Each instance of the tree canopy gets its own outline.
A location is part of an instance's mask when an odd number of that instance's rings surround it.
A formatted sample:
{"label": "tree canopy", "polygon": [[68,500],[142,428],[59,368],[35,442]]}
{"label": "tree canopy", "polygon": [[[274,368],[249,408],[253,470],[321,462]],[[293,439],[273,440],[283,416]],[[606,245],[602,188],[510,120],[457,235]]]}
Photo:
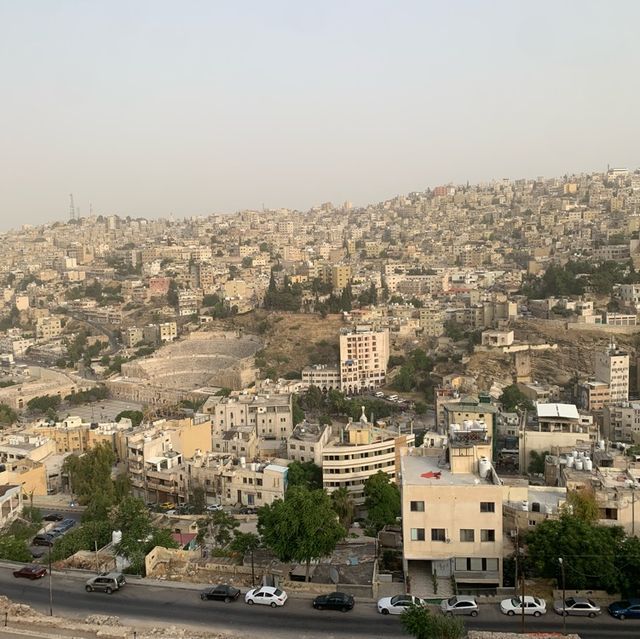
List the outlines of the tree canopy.
{"label": "tree canopy", "polygon": [[305,462],[293,461],[288,467],[287,478],[289,487],[296,486],[303,486],[311,490],[322,488],[322,469],[314,463],[310,461]]}
{"label": "tree canopy", "polygon": [[346,533],[332,507],[331,500],[324,490],[310,490],[301,486],[293,486],[288,489],[284,500],[277,500],[258,511],[258,531],[267,547],[282,561],[296,561],[306,564],[306,581],[309,581],[309,568],[312,560],[329,555]]}
{"label": "tree canopy", "polygon": [[466,634],[464,624],[460,618],[456,617],[448,617],[441,614],[434,614],[425,606],[412,605],[401,614],[401,623],[405,631],[417,639],[463,639]]}
{"label": "tree canopy", "polygon": [[508,412],[525,411],[523,410],[534,411],[534,405],[521,391],[516,384],[512,384],[506,387],[505,387],[499,399],[502,405],[504,411]]}
{"label": "tree canopy", "polygon": [[365,506],[367,513],[366,524],[368,533],[375,535],[386,525],[395,523],[401,512],[401,500],[399,490],[396,484],[391,481],[390,476],[382,471],[378,472],[367,479],[364,486]]}

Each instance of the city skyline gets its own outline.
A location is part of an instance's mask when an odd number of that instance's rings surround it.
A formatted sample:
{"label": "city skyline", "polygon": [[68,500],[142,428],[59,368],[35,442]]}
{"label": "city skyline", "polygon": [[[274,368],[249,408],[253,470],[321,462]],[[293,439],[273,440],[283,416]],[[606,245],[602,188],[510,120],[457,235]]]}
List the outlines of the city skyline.
{"label": "city skyline", "polygon": [[169,3],[89,5],[65,1],[6,4],[0,8],[3,55],[0,66],[6,85],[0,165],[4,184],[0,194],[0,229],[61,219],[68,215],[68,194],[72,192],[82,215],[88,215],[90,201],[97,213],[153,217],[174,214],[178,217],[265,207],[305,210],[326,200],[363,205],[439,184],[604,170],[606,165],[636,167],[640,128],[633,108],[638,96],[632,78],[640,60],[633,28],[640,16],[640,7],[630,2],[616,3],[616,21],[602,21],[600,2],[537,3],[535,9],[502,2],[480,7],[461,0],[445,7],[435,3],[326,3],[320,8],[282,2],[237,7],[191,2],[177,10]]}

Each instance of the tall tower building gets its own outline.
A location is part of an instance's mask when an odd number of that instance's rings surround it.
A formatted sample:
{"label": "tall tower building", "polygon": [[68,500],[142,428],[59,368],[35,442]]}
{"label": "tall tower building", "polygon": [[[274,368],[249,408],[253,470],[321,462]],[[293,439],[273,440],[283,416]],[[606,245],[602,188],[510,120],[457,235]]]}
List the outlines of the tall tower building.
{"label": "tall tower building", "polygon": [[601,351],[596,352],[595,365],[595,373],[596,381],[606,382],[609,386],[611,403],[616,403],[622,401],[628,401],[629,395],[629,356],[627,352],[619,349],[612,340],[609,345]]}
{"label": "tall tower building", "polygon": [[341,390],[348,393],[353,393],[366,390],[371,390],[384,384],[386,379],[386,372],[389,355],[389,333],[387,329],[375,329],[368,325],[359,325],[352,329],[342,329],[340,333],[340,368]]}

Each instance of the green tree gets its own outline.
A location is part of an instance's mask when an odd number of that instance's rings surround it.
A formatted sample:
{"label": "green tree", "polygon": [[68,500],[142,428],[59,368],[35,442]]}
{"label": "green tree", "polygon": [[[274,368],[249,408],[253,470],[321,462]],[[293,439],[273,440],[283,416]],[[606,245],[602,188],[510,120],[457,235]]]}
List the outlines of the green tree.
{"label": "green tree", "polygon": [[134,428],[136,428],[142,423],[144,415],[141,411],[133,410],[126,410],[121,412],[115,417],[115,421],[118,422],[122,419],[126,418],[130,419]]}
{"label": "green tree", "polygon": [[594,524],[600,518],[600,510],[593,493],[585,489],[580,490],[575,490],[568,492],[567,499],[567,504],[570,506],[572,514],[583,521]]}
{"label": "green tree", "polygon": [[310,461],[305,462],[293,461],[288,467],[287,476],[288,486],[302,486],[312,490],[322,488],[322,469],[314,463]]}
{"label": "green tree", "polygon": [[416,383],[415,369],[413,364],[406,364],[401,366],[400,370],[394,379],[393,384],[393,388],[402,392],[410,392],[415,387]]}
{"label": "green tree", "polygon": [[293,423],[296,425],[304,421],[305,417],[305,410],[301,407],[299,398],[296,394],[292,398],[292,413]]}
{"label": "green tree", "polygon": [[101,548],[108,544],[111,539],[111,534],[112,528],[110,522],[106,520],[93,520],[84,522],[79,526],[75,527],[59,538],[51,549],[51,556],[53,561],[59,561],[67,558],[79,551],[93,551],[96,547]]}
{"label": "green tree", "polygon": [[258,531],[264,542],[281,561],[295,561],[306,564],[305,580],[309,582],[309,569],[311,561],[330,555],[338,543],[347,534],[339,522],[328,495],[323,490],[310,490],[301,486],[289,487],[284,500],[276,500],[270,505],[262,507],[258,513]]}
{"label": "green tree", "polygon": [[149,511],[142,499],[128,495],[110,512],[110,520],[114,530],[122,531],[122,538],[117,547],[119,553],[130,559],[134,558],[141,550],[141,546],[153,532],[153,528]]}
{"label": "green tree", "polygon": [[453,320],[446,320],[444,323],[444,332],[446,336],[455,342],[462,340],[464,337],[464,333],[462,327],[458,323]]}
{"label": "green tree", "polygon": [[0,557],[9,561],[24,562],[32,562],[32,557],[27,544],[27,540],[14,535],[5,533],[5,534],[0,535]]}
{"label": "green tree", "polygon": [[341,487],[331,493],[331,499],[333,508],[336,513],[341,524],[347,531],[352,524],[355,514],[355,503],[353,497],[346,487]]}
{"label": "green tree", "polygon": [[59,406],[61,402],[61,398],[58,396],[52,396],[46,395],[33,398],[27,402],[27,406],[30,410],[42,412],[44,413],[51,409],[56,410]]}
{"label": "green tree", "polygon": [[439,614],[433,614],[427,607],[413,605],[406,609],[401,615],[401,624],[406,632],[417,639],[463,639],[466,635],[464,624],[460,618],[456,617],[449,617]]}
{"label": "green tree", "polygon": [[206,505],[206,494],[204,489],[201,485],[196,485],[192,490],[189,502],[193,509],[194,514],[201,514],[205,511]]}
{"label": "green tree", "polygon": [[232,540],[234,531],[239,527],[239,523],[234,517],[223,511],[219,510],[211,513],[204,518],[197,521],[198,531],[198,540],[201,544],[208,538],[217,546],[221,547],[225,546]]}
{"label": "green tree", "polygon": [[544,474],[545,468],[545,460],[550,451],[545,451],[541,453],[537,451],[533,450],[530,453],[530,461],[527,469],[530,474]]}
{"label": "green tree", "polygon": [[521,391],[516,384],[512,384],[506,387],[505,387],[499,399],[505,412],[525,411],[533,411],[534,409],[533,403]]}
{"label": "green tree", "polygon": [[389,475],[379,470],[377,473],[366,480],[364,488],[365,502],[365,508],[367,512],[366,524],[368,534],[375,536],[385,525],[394,524],[401,513],[401,499],[397,485],[391,482]]}
{"label": "green tree", "polygon": [[16,412],[12,408],[6,404],[0,402],[0,425],[7,425],[11,426],[18,420],[18,416]]}
{"label": "green tree", "polygon": [[316,410],[321,408],[324,404],[324,397],[322,392],[320,388],[314,385],[310,385],[306,392],[302,398],[302,402],[305,408],[309,410]]}
{"label": "green tree", "polygon": [[619,578],[619,587],[620,591],[624,597],[632,597],[637,598],[640,594],[640,539],[636,536],[628,536],[622,543],[616,558],[616,566]]}
{"label": "green tree", "polygon": [[426,403],[420,401],[416,401],[415,404],[414,409],[417,415],[423,415],[427,413],[428,408]]}

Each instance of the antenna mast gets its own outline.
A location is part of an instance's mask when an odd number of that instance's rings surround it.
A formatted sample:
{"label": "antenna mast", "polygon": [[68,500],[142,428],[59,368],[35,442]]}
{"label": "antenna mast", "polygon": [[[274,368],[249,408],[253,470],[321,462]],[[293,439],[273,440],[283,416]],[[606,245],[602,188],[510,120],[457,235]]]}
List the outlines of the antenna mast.
{"label": "antenna mast", "polygon": [[72,193],[69,195],[70,199],[70,206],[69,211],[70,219],[74,221],[76,214],[76,212],[74,204],[73,194]]}

